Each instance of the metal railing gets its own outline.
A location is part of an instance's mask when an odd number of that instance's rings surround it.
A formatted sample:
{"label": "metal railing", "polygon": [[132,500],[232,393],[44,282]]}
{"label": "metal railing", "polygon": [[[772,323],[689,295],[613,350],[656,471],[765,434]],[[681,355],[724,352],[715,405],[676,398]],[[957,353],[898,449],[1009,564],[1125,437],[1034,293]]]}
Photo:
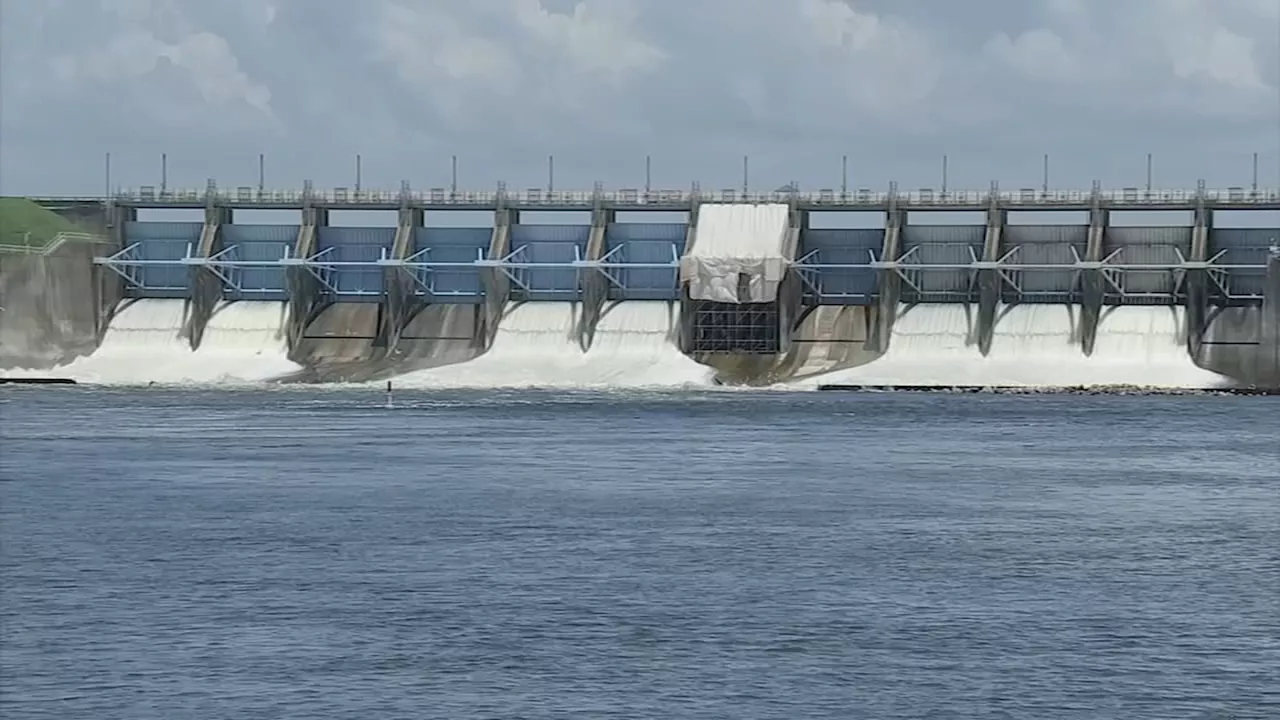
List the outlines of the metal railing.
{"label": "metal railing", "polygon": [[29,233],[22,244],[0,244],[0,253],[9,253],[35,255],[48,255],[52,254],[65,244],[69,242],[102,243],[110,242],[104,237],[85,232],[58,232],[49,242],[41,244],[29,242]]}
{"label": "metal railing", "polygon": [[[87,196],[31,198],[38,202],[100,202],[110,199],[118,202],[150,204],[243,203],[289,207],[305,203],[390,205],[402,202],[457,206],[511,204],[526,207],[549,206],[580,206],[586,209],[601,202],[613,205],[678,205],[699,202],[781,203],[796,202],[820,206],[882,206],[892,201],[901,206],[971,206],[991,203],[1040,205],[1045,207],[1086,205],[1094,201],[1094,190],[1046,190],[1034,189],[969,191],[921,189],[910,191],[837,190],[749,192],[738,190],[641,190],[637,189],[568,191],[544,191],[536,188],[522,191],[452,191],[444,188],[388,190],[310,189],[210,188],[156,191],[153,187],[119,190],[110,196]],[[1202,197],[1200,189],[1147,190],[1136,188],[1097,190],[1097,197],[1103,204],[1147,205],[1192,204]],[[1228,188],[1203,190],[1203,200],[1212,203],[1265,204],[1280,203],[1280,189]]]}

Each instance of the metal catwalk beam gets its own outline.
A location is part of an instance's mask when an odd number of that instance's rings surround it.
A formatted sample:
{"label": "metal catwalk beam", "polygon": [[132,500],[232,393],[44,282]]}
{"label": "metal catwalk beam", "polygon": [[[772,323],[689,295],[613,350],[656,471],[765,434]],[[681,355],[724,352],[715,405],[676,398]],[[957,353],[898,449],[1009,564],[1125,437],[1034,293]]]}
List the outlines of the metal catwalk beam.
{"label": "metal catwalk beam", "polygon": [[[157,193],[154,187],[120,191],[110,196],[37,197],[32,200],[53,208],[107,202],[117,205],[148,209],[163,208],[202,209],[211,203],[237,209],[298,209],[316,207],[337,210],[396,210],[405,206],[427,210],[495,210],[499,208],[554,211],[585,211],[597,208],[632,211],[688,211],[700,202],[789,203],[804,211],[887,211],[891,206],[924,211],[986,211],[994,201],[1007,210],[1035,210],[1089,211],[1096,205],[1093,190],[935,191],[898,192],[891,187],[888,193],[866,189],[842,193],[825,190],[804,193],[797,190],[775,192],[703,191],[695,183],[689,190],[612,190],[508,192],[502,184],[490,191],[450,191],[440,188],[414,192],[405,185],[398,191],[364,190],[356,193],[339,188],[323,192],[306,183],[302,189],[220,188],[211,183],[207,188]],[[1222,189],[1178,189],[1143,191],[1133,187],[1098,191],[1103,207],[1116,210],[1195,210],[1201,198],[1209,209],[1232,210],[1280,210],[1280,188],[1251,190],[1239,186]]]}

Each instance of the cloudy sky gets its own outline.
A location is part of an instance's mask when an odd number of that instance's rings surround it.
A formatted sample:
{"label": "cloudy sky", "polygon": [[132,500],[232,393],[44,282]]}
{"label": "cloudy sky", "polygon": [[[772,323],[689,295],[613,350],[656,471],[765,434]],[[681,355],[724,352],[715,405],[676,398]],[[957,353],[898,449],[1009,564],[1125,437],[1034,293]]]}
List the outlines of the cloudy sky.
{"label": "cloudy sky", "polygon": [[747,154],[752,188],[770,189],[794,179],[804,188],[840,187],[842,155],[848,155],[850,187],[939,187],[944,153],[952,189],[1039,186],[1046,152],[1053,187],[1086,186],[1095,178],[1112,187],[1145,184],[1147,152],[1153,154],[1156,186],[1249,185],[1253,152],[1259,152],[1262,184],[1280,185],[1280,0],[480,0],[0,0],[0,193],[76,193],[101,191],[107,150],[116,186],[160,184],[160,153],[168,153],[169,186],[256,185],[259,153],[264,153],[268,186],[299,186],[306,177],[322,187],[354,184],[354,156],[361,153],[364,185],[394,188],[405,178],[417,189],[449,184],[450,155],[459,156],[460,186],[490,190],[500,178],[519,189],[546,185],[548,155],[555,155],[556,187],[642,187],[646,155],[651,155],[654,186],[687,187],[694,178],[709,188],[738,187]]}

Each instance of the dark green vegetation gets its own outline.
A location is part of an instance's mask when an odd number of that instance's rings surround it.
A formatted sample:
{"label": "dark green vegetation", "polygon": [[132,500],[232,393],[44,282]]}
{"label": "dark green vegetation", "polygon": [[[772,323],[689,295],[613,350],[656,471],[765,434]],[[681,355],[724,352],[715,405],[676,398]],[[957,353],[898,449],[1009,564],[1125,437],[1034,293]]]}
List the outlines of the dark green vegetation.
{"label": "dark green vegetation", "polygon": [[46,246],[60,233],[85,233],[87,229],[25,198],[13,197],[0,197],[0,249],[9,250],[24,249],[37,250]]}

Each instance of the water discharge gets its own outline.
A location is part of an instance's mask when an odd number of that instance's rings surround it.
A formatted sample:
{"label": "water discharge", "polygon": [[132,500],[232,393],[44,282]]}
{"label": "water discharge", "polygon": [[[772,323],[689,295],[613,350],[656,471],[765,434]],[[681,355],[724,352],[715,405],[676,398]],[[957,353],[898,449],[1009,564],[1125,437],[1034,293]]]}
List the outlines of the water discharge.
{"label": "water discharge", "polygon": [[1184,307],[1115,307],[1104,310],[1099,323],[1092,360],[1119,379],[1114,383],[1165,388],[1212,388],[1230,384],[1226,378],[1198,367],[1191,361],[1186,344],[1186,317]]}
{"label": "water discharge", "polygon": [[606,310],[599,323],[586,359],[591,376],[606,384],[633,387],[685,387],[710,385],[714,374],[712,369],[695,361],[680,351],[676,344],[678,325],[678,307],[675,303],[630,301],[616,304]]}
{"label": "water discharge", "polygon": [[705,386],[711,383],[712,371],[681,353],[674,341],[676,314],[672,303],[635,301],[616,304],[606,309],[597,326],[589,351],[583,352],[577,336],[578,308],[574,303],[543,302],[519,304],[510,308],[503,318],[489,352],[472,361],[403,375],[394,380],[396,387],[417,388],[525,388],[536,387],[591,388],[628,388]]}
{"label": "water discharge", "polygon": [[11,375],[50,375],[72,378],[79,382],[109,385],[186,384],[204,385],[209,384],[233,385],[258,383],[289,374],[299,368],[287,359],[287,346],[281,331],[284,308],[281,303],[263,302],[225,303],[216,310],[207,327],[200,349],[194,352],[183,333],[187,309],[184,300],[148,299],[127,303],[117,311],[98,349],[92,354],[52,370],[37,373],[18,371]]}
{"label": "water discharge", "polygon": [[988,386],[1023,387],[1118,386],[1203,389],[1227,385],[1225,378],[1197,367],[1187,352],[1183,332],[1183,309],[1164,307],[1122,307],[1106,310],[1099,325],[1093,354],[1087,357],[1081,350],[1078,307],[1049,305],[1016,305],[1003,308],[995,325],[990,352],[984,357],[978,348],[976,310],[962,305],[916,305],[896,319],[888,350],[883,356],[863,366],[822,376],[817,383],[888,386]]}
{"label": "water discharge", "polygon": [[[960,385],[1025,387],[1126,386],[1199,389],[1227,386],[1225,377],[1197,368],[1186,351],[1184,310],[1167,307],[1121,307],[1104,309],[1091,357],[1081,351],[1079,307],[1063,305],[1017,305],[1001,308],[986,357],[978,350],[976,309],[960,305],[919,305],[909,308],[896,321],[887,353],[864,365],[781,385],[798,389],[824,384],[951,387]],[[585,353],[579,340],[580,306],[574,303],[536,302],[511,305],[502,320],[490,351],[474,360],[405,374],[392,380],[400,388],[703,388],[713,383],[714,371],[683,354],[676,345],[679,309],[675,303],[630,301],[605,307]],[[87,383],[115,385],[177,384],[242,386],[287,377],[300,368],[290,361],[283,331],[286,309],[281,302],[238,302],[221,304],[210,318],[198,350],[192,351],[184,334],[187,306],[183,300],[142,300],[124,304],[116,314],[97,352],[50,371],[5,370],[6,376],[61,376]]]}
{"label": "water discharge", "polygon": [[207,325],[198,350],[194,353],[196,361],[209,371],[219,371],[220,377],[232,381],[259,381],[281,377],[297,371],[300,367],[288,359],[288,343],[283,329],[287,318],[287,305],[279,302],[241,302],[223,303],[215,310]]}

